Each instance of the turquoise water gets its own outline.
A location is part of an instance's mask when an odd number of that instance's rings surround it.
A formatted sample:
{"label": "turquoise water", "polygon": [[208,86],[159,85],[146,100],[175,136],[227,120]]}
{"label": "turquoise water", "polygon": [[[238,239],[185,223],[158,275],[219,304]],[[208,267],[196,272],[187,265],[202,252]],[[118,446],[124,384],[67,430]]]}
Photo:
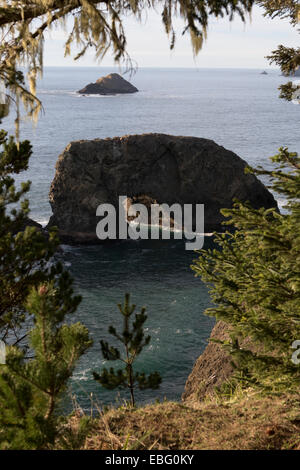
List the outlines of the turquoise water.
{"label": "turquoise water", "polygon": [[89,393],[93,392],[99,403],[106,403],[114,399],[115,394],[104,390],[91,380],[92,370],[99,371],[103,362],[101,355],[99,340],[104,339],[111,342],[112,338],[107,332],[108,325],[112,324],[117,327],[120,325],[120,313],[116,304],[123,301],[124,293],[131,292],[131,299],[138,307],[147,306],[148,319],[145,325],[147,334],[151,335],[151,342],[146,348],[136,363],[138,369],[148,372],[157,370],[161,373],[163,381],[159,390],[137,393],[138,401],[142,402],[159,398],[178,399],[183,390],[185,380],[190,372],[195,359],[205,347],[207,338],[213,324],[213,319],[203,316],[203,311],[209,304],[209,297],[206,288],[199,279],[194,278],[189,266],[196,254],[184,250],[184,243],[178,240],[162,241],[144,241],[126,242],[110,248],[98,247],[72,248],[64,246],[64,259],[75,279],[76,290],[83,296],[83,301],[75,317],[88,327],[94,340],[94,347],[83,357],[72,381],[72,390],[79,395],[84,406],[89,407]]}
{"label": "turquoise water", "polygon": [[[32,179],[31,200],[32,218],[46,225],[51,213],[48,197],[49,187],[54,175],[57,157],[71,140],[112,137],[131,133],[162,132],[177,135],[189,135],[213,139],[219,144],[235,152],[251,164],[269,166],[268,157],[274,154],[280,146],[287,146],[292,150],[299,150],[299,112],[297,106],[278,99],[278,85],[286,80],[274,69],[266,76],[260,75],[261,70],[187,69],[141,69],[130,80],[141,91],[133,95],[99,97],[79,96],[74,92],[114,69],[96,68],[46,68],[44,78],[39,84],[38,93],[43,102],[44,110],[34,131],[30,123],[24,122],[21,127],[21,139],[29,138],[35,148],[28,173],[19,176],[17,180]],[[210,302],[206,287],[199,280],[194,278],[189,266],[195,254],[184,250],[183,241],[148,241],[144,240],[106,247],[63,247],[62,259],[74,278],[76,291],[84,297],[75,317],[87,325],[95,342],[93,348],[81,359],[70,385],[84,409],[90,408],[90,393],[102,404],[114,402],[116,393],[103,391],[92,379],[92,370],[100,370],[102,363],[99,339],[110,339],[106,331],[110,324],[118,324],[119,316],[116,304],[121,301],[125,292],[131,292],[133,302],[148,309],[147,331],[153,338],[136,366],[147,371],[158,370],[164,379],[160,390],[143,392],[138,398],[140,402],[160,398],[179,399],[194,362],[204,348],[214,321],[202,314]],[[13,131],[13,114],[2,122],[4,128]],[[212,243],[207,237],[205,247]]]}

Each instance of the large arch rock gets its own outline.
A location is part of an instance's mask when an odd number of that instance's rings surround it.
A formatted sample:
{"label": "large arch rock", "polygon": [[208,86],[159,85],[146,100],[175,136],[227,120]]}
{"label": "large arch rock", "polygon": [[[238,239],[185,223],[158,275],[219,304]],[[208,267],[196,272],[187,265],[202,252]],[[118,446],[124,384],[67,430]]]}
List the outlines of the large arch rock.
{"label": "large arch rock", "polygon": [[48,226],[58,226],[61,240],[73,243],[93,243],[97,241],[96,226],[99,219],[96,215],[96,207],[102,203],[112,203],[117,209],[119,196],[135,197],[141,195],[146,195],[159,203],[205,204],[205,231],[222,230],[220,208],[231,207],[233,198],[250,201],[254,207],[276,207],[276,203],[272,195],[254,175],[244,175],[246,162],[232,152],[218,145],[214,141],[202,138],[175,136],[160,134],[144,134],[86,141],[71,142],[59,157],[56,167],[56,173],[50,189],[50,201],[53,213]]}

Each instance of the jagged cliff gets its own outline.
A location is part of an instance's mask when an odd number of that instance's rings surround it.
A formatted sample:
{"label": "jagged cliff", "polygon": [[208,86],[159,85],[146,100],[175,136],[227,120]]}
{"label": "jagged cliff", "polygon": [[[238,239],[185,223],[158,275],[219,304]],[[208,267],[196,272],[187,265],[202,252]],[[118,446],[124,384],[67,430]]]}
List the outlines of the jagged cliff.
{"label": "jagged cliff", "polygon": [[[185,403],[193,405],[202,401],[214,393],[216,387],[218,387],[228,380],[233,373],[234,369],[232,365],[232,359],[228,353],[224,351],[221,344],[211,341],[195,362],[193,369],[187,380],[182,398]],[[219,341],[229,340],[230,326],[224,322],[218,321],[215,325],[211,333],[210,340],[221,340]],[[250,339],[244,339],[240,341],[240,347],[248,349],[253,352],[258,351],[258,347],[251,344]]]}

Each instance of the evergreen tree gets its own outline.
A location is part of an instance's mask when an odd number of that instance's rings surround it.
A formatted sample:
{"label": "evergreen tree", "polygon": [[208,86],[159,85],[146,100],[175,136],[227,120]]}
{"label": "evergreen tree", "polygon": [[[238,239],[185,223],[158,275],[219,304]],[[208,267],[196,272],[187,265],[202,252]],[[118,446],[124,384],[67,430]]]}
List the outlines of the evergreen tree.
{"label": "evergreen tree", "polygon": [[0,366],[0,449],[39,449],[48,448],[55,443],[55,439],[59,433],[59,419],[55,413],[60,398],[79,358],[91,344],[87,329],[79,323],[68,325],[62,323],[67,315],[73,313],[77,306],[79,301],[78,297],[73,297],[69,281],[62,275],[57,285],[53,283],[40,285],[37,289],[33,287],[28,298],[26,307],[29,313],[33,315],[34,321],[34,327],[29,333],[29,341],[33,355],[33,359],[27,359],[24,351],[15,346],[7,347],[6,364]]}
{"label": "evergreen tree", "polygon": [[146,376],[144,372],[134,372],[133,368],[133,364],[145,346],[149,344],[151,337],[144,334],[143,326],[148,317],[145,313],[145,308],[142,308],[140,313],[136,314],[134,321],[130,325],[130,318],[136,309],[136,305],[130,305],[130,294],[125,295],[124,305],[118,304],[118,307],[123,318],[123,330],[121,334],[117,332],[114,326],[110,326],[108,332],[123,344],[125,354],[122,356],[120,350],[102,340],[100,341],[103,358],[109,361],[120,361],[124,363],[125,368],[116,370],[103,368],[101,374],[93,372],[94,379],[100,383],[105,388],[112,390],[116,388],[122,388],[129,389],[131,398],[131,405],[135,406],[134,390],[137,386],[141,390],[150,389],[158,389],[161,382],[161,378],[158,372],[154,372]]}
{"label": "evergreen tree", "polygon": [[15,341],[19,340],[20,327],[25,318],[25,311],[24,304],[31,288],[42,282],[49,282],[62,272],[62,266],[58,263],[49,263],[57,249],[58,243],[56,232],[52,230],[47,239],[36,227],[28,226],[29,203],[25,196],[30,188],[30,182],[23,183],[18,191],[12,176],[26,170],[32,152],[30,143],[26,141],[22,142],[17,145],[12,137],[8,138],[7,133],[2,130],[0,134],[0,184],[0,339],[7,341],[15,335]]}
{"label": "evergreen tree", "polygon": [[[13,138],[8,138],[6,132],[0,131],[0,143],[2,150],[0,154],[0,339],[6,342],[6,365],[0,365],[0,448],[43,448],[53,443],[58,431],[58,421],[54,414],[58,402],[78,359],[91,344],[85,327],[78,323],[68,326],[63,324],[65,317],[75,311],[81,298],[73,295],[71,278],[59,263],[55,262],[53,256],[58,246],[58,241],[55,230],[50,233],[48,238],[35,227],[28,226],[29,202],[24,198],[30,187],[30,182],[23,183],[18,191],[12,176],[26,170],[31,153],[31,144],[27,141],[16,144]],[[28,319],[35,324],[33,328],[29,325]],[[27,357],[29,346],[32,359]]]}
{"label": "evergreen tree", "polygon": [[[36,228],[28,226],[29,203],[24,197],[31,187],[29,182],[21,184],[21,189],[17,191],[12,174],[17,174],[27,169],[31,151],[31,145],[27,140],[16,145],[12,137],[8,139],[6,132],[0,131],[0,144],[2,148],[0,155],[0,337],[6,344],[6,365],[0,364],[0,448],[43,448],[53,443],[58,431],[58,421],[54,413],[62,393],[65,389],[78,359],[91,344],[86,328],[78,323],[68,326],[63,324],[65,317],[75,311],[81,298],[73,295],[71,278],[59,263],[55,263],[53,257],[58,245],[58,240],[54,230],[47,237]],[[29,318],[34,324],[33,329],[28,322]],[[25,346],[21,347],[21,338]],[[28,346],[31,358],[28,358]]]}
{"label": "evergreen tree", "polygon": [[[219,249],[200,250],[200,256],[191,267],[209,286],[215,306],[206,310],[206,314],[213,316],[228,323],[231,333],[231,341],[222,342],[230,352],[238,370],[234,377],[247,386],[252,385],[268,392],[281,390],[298,389],[300,384],[300,367],[292,361],[292,343],[300,338],[300,160],[297,154],[281,148],[278,154],[272,159],[277,165],[273,171],[247,169],[261,175],[267,175],[271,180],[273,190],[286,198],[286,213],[280,213],[275,209],[254,209],[248,204],[236,202],[233,209],[222,210],[223,215],[229,218],[226,223],[234,226],[235,232],[215,236]],[[250,338],[250,344],[255,345],[255,351],[247,347],[240,347],[240,341],[245,338]]]}

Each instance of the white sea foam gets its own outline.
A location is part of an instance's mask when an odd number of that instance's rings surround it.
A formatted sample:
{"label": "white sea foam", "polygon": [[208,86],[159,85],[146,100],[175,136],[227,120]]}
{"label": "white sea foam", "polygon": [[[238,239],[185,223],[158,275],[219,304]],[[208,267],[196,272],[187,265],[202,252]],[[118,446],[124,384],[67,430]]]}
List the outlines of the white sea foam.
{"label": "white sea foam", "polygon": [[84,94],[86,93],[81,94],[77,93],[72,93],[75,94],[79,97],[84,98],[95,98],[99,99],[106,98],[113,98],[117,97],[124,96],[124,94],[110,94],[106,95],[94,94]]}
{"label": "white sea foam", "polygon": [[39,96],[40,94],[45,95],[53,95],[70,94],[75,94],[75,92],[67,90],[55,89],[46,89],[42,90],[39,90],[38,92]]}
{"label": "white sea foam", "polygon": [[76,254],[76,253],[80,248],[81,247],[73,246],[74,245],[61,244],[60,247],[62,250],[62,251],[66,253],[71,252]]}
{"label": "white sea foam", "polygon": [[158,227],[159,228],[161,232],[165,232],[182,233],[188,235],[192,235],[197,236],[195,235],[204,236],[213,236],[213,233],[208,233],[210,232],[205,233],[197,232],[188,232],[181,229],[176,229],[172,227],[165,227],[160,225],[154,224],[149,224],[141,223],[133,221],[130,221],[129,225],[137,226],[139,225],[141,229],[144,228]]}
{"label": "white sea foam", "polygon": [[91,376],[91,369],[84,369],[78,372],[75,372],[72,377],[73,380],[78,381],[85,381],[85,382],[90,380]]}

